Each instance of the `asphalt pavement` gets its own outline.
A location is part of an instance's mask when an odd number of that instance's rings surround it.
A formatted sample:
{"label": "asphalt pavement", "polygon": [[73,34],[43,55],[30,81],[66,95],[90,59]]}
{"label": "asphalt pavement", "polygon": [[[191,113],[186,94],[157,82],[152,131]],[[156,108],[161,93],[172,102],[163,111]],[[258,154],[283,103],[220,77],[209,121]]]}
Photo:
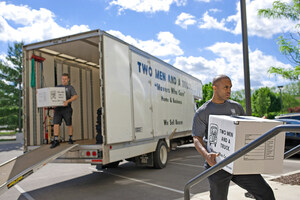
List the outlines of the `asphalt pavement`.
{"label": "asphalt pavement", "polygon": [[[125,162],[115,169],[102,170],[97,171],[94,166],[87,164],[66,164],[50,163],[2,195],[0,196],[0,200],[13,199],[25,200],[46,199],[113,199],[119,198],[132,200],[137,199],[174,199],[179,200],[183,199],[183,189],[186,182],[204,170],[202,166],[203,162],[200,157],[191,145],[170,152],[169,162],[166,168],[161,170],[156,170],[148,168],[138,168],[132,163]],[[300,186],[284,184],[278,182],[272,181],[275,178],[296,173],[300,173],[300,157],[284,160],[284,171],[280,174],[263,175],[266,180],[273,189],[277,200],[294,200],[299,199],[300,193]],[[22,154],[23,152],[23,146],[20,141],[12,142],[0,142],[0,164]],[[191,199],[196,200],[209,200],[208,184],[206,180],[202,183],[194,186],[191,190]],[[244,196],[246,191],[234,184],[230,184],[228,200],[252,200]]]}

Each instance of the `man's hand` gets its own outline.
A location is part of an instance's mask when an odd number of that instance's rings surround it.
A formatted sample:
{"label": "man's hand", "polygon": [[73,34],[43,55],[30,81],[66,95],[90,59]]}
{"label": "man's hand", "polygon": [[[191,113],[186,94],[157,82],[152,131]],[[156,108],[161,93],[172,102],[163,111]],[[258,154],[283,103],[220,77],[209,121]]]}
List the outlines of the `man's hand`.
{"label": "man's hand", "polygon": [[220,156],[219,155],[219,153],[215,154],[217,153],[208,153],[206,157],[205,158],[207,162],[210,166],[212,166],[216,164],[216,157]]}
{"label": "man's hand", "polygon": [[64,106],[68,106],[68,102],[66,101],[64,101]]}

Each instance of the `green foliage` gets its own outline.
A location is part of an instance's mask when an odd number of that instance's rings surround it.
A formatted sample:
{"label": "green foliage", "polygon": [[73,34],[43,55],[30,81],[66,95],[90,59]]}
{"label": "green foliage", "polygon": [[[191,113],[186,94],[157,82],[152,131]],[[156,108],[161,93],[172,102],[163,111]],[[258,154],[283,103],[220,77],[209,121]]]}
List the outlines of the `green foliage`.
{"label": "green foliage", "polygon": [[273,112],[280,112],[281,110],[281,104],[280,95],[281,94],[277,93],[276,94],[270,90],[268,94],[270,98],[270,104],[266,114],[269,114]]}
{"label": "green foliage", "polygon": [[243,106],[244,110],[245,110],[245,92],[244,90],[241,90],[237,91],[233,91],[231,94],[231,99],[239,103]]}
{"label": "green foliage", "polygon": [[[266,87],[265,88],[261,88],[254,91],[251,97],[252,107],[253,116],[255,116],[260,117],[265,116],[270,119],[274,119],[273,118],[281,113],[281,106],[280,93],[279,91],[275,92],[274,93],[275,88],[269,89],[271,88]],[[291,108],[296,107],[300,105],[300,99],[297,99],[297,96],[300,92],[300,84],[298,81],[297,83],[293,83],[286,86],[282,89],[282,101],[283,107],[282,111],[283,113],[287,113],[289,108]]]}
{"label": "green foliage", "polygon": [[[22,88],[22,52],[23,42],[20,43],[16,43],[12,46],[9,45],[8,50],[8,54],[6,58],[10,63],[5,62],[0,60],[0,126],[4,125],[8,125],[8,127],[14,129],[18,127],[19,120],[19,110],[22,106],[19,101],[22,97],[20,96]],[[21,129],[21,124],[19,124],[19,129]]]}
{"label": "green foliage", "polygon": [[210,81],[209,84],[204,84],[202,88],[203,95],[203,99],[199,101],[196,101],[198,109],[201,105],[202,105],[207,101],[211,99],[213,95],[213,91],[212,84]]}
{"label": "green foliage", "polygon": [[274,118],[279,112],[280,114],[281,108],[280,93],[274,93],[271,88],[265,87],[264,88],[260,88],[254,91],[251,97],[252,111],[254,116],[260,117],[265,116],[270,119]]}
{"label": "green foliage", "polygon": [[271,18],[280,18],[285,17],[283,18],[291,19],[294,21],[299,20],[299,11],[300,5],[298,0],[293,0],[293,5],[289,5],[289,4],[278,1],[274,1],[273,4],[273,8],[271,9],[260,9],[258,12],[259,16],[263,15],[264,17]]}
{"label": "green foliage", "polygon": [[285,86],[284,89],[285,93],[287,93],[293,96],[300,96],[300,81],[296,82],[295,82]]}
{"label": "green foliage", "polygon": [[[300,70],[300,40],[295,37],[299,37],[299,31],[300,24],[297,24],[295,28],[298,32],[297,35],[290,34],[290,38],[285,38],[281,36],[277,39],[277,43],[279,47],[280,52],[288,58],[291,63],[295,65],[294,69],[286,69],[281,67],[275,66],[270,66],[269,73],[277,75],[281,75],[283,78],[291,80],[299,80]],[[269,18],[283,18],[290,19],[294,21],[299,21],[300,17],[300,13],[299,12],[300,8],[300,4],[299,0],[294,0],[292,5],[278,1],[274,1],[272,9],[261,9],[257,12],[259,16],[263,16]]]}
{"label": "green foliage", "polygon": [[[251,100],[252,108],[252,115],[258,117],[266,116],[268,119],[272,119],[281,113],[281,106],[280,93],[277,88],[273,87],[274,88],[263,87],[265,88],[260,88],[252,92]],[[282,89],[282,93],[283,113],[287,113],[289,108],[293,108],[300,105],[300,81],[284,86]],[[211,99],[213,95],[213,91],[211,83],[203,85],[203,98],[201,101],[197,101],[197,107],[199,107],[207,101]],[[245,108],[245,99],[244,90],[237,91],[233,91],[231,95],[231,99],[238,102]]]}
{"label": "green foliage", "polygon": [[265,115],[267,119],[273,119],[277,116],[281,114],[280,112],[270,112]]}
{"label": "green foliage", "polygon": [[257,90],[255,90],[251,97],[252,111],[253,113],[257,113],[260,117],[264,116],[268,111],[269,108],[271,104],[271,99],[269,95],[270,93],[270,89],[266,87],[265,88],[261,88]]}
{"label": "green foliage", "polygon": [[300,105],[300,100],[295,98],[295,96],[291,95],[291,94],[285,91],[283,91],[282,96],[283,106],[283,110],[284,112],[288,112],[288,109],[291,108],[295,107]]}

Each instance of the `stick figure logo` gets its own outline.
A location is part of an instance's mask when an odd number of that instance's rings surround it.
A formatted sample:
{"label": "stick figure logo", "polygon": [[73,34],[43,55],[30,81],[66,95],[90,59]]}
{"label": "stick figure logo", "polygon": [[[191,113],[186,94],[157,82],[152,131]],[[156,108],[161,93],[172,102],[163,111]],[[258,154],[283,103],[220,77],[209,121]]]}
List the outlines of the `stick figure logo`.
{"label": "stick figure logo", "polygon": [[216,145],[217,141],[218,129],[218,125],[213,123],[210,124],[210,128],[209,143],[211,147],[213,143],[216,148]]}
{"label": "stick figure logo", "polygon": [[56,98],[56,91],[50,91],[50,98],[51,100],[55,100]]}

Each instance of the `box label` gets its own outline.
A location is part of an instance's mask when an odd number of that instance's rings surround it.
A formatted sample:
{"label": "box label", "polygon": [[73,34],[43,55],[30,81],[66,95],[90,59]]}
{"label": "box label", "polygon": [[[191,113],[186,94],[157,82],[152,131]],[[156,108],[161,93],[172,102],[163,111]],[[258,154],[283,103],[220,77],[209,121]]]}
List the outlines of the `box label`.
{"label": "box label", "polygon": [[[254,149],[248,153],[244,156],[244,160],[274,160],[275,156],[275,136],[264,143]],[[260,134],[245,134],[245,145],[246,145],[250,143],[262,135]]]}

